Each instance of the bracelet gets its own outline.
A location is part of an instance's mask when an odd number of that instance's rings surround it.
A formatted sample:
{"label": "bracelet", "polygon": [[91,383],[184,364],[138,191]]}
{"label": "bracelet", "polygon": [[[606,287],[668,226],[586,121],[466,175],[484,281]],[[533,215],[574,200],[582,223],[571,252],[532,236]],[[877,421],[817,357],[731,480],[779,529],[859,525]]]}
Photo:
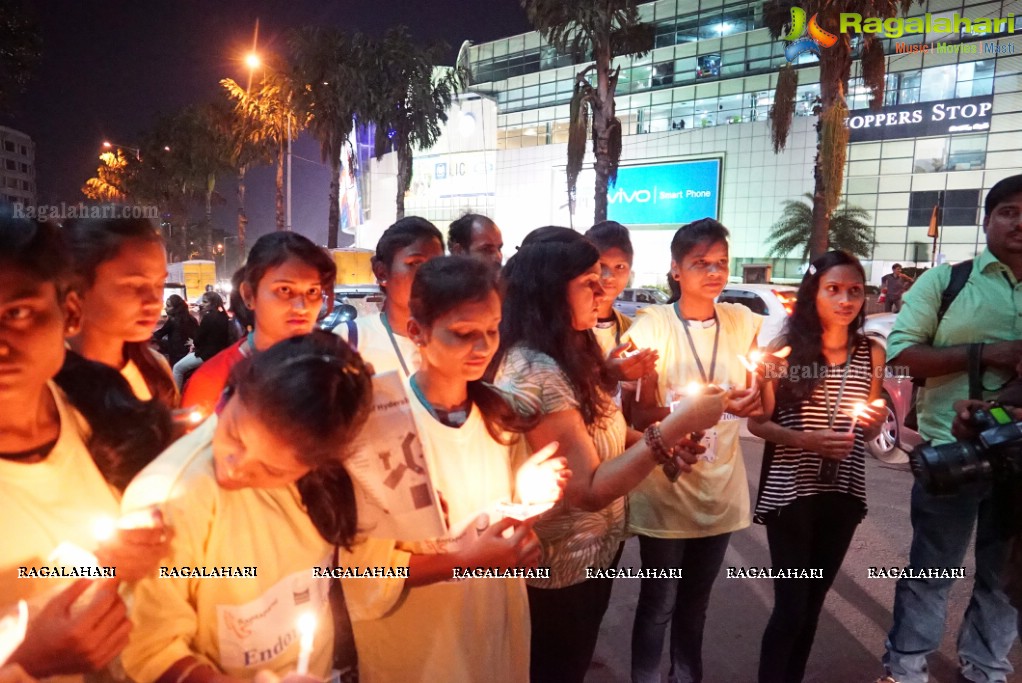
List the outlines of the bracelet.
{"label": "bracelet", "polygon": [[644,440],[657,464],[665,464],[671,461],[672,457],[670,453],[666,448],[664,444],[659,422],[655,422],[648,426],[644,432]]}

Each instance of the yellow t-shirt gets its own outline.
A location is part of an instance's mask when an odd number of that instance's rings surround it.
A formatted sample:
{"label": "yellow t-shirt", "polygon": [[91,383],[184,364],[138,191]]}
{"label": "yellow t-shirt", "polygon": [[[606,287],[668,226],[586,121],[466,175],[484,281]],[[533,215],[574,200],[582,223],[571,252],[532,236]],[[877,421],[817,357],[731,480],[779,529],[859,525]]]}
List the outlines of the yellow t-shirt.
{"label": "yellow t-shirt", "polygon": [[310,611],[318,617],[309,674],[325,679],[332,667],[333,625],[327,598],[329,579],[313,577],[312,567],[330,566],[334,550],[313,527],[294,485],[280,488],[228,490],[218,487],[213,469],[211,441],[218,421],[215,415],[171,446],[136,477],[124,494],[123,514],[159,507],[173,532],[170,555],[161,564],[167,568],[255,568],[256,576],[221,578],[177,578],[153,576],[137,582],[131,589],[133,632],[121,658],[128,675],[138,683],[151,683],[179,660],[190,655],[231,676],[250,679],[260,670],[270,670],[281,676],[295,670],[300,649],[296,625],[299,615]]}
{"label": "yellow t-shirt", "polygon": [[[466,682],[518,683],[528,681],[530,627],[525,580],[474,578],[406,588],[402,578],[341,579],[356,641],[361,683]],[[461,428],[448,427],[432,417],[414,396],[410,401],[431,480],[447,502],[449,522],[455,527],[498,502],[511,500],[512,482],[509,447],[499,444],[489,434],[479,411],[475,406]],[[364,567],[407,567],[412,552],[421,552],[419,544],[401,544],[389,539],[367,539],[348,552],[341,550],[340,565]]]}
{"label": "yellow t-shirt", "polygon": [[[712,454],[713,460],[702,459],[672,484],[658,467],[629,495],[628,528],[630,532],[656,538],[697,538],[729,533],[750,525],[750,508],[747,479],[740,447],[740,419],[726,414],[703,444],[715,442],[715,446],[706,455]],[[682,324],[673,304],[651,306],[639,311],[635,322],[624,336],[640,347],[659,350],[657,396],[659,405],[666,406],[668,389],[683,389],[688,383],[702,381]],[[761,326],[762,318],[740,304],[717,303],[715,307],[720,331],[715,372],[710,382],[739,390],[747,387],[746,370],[736,356],[747,354]],[[689,327],[694,346],[705,371],[709,374],[716,325],[705,327],[696,322]]]}

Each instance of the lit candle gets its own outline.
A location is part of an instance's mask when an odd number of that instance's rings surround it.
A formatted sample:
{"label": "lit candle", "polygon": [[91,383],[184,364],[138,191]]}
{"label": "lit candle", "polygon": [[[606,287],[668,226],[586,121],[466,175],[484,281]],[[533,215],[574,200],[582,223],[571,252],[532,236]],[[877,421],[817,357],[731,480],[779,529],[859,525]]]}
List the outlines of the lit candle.
{"label": "lit candle", "polygon": [[861,402],[857,402],[854,406],[853,410],[851,426],[849,430],[849,433],[853,432],[857,423],[857,421],[862,414],[864,414],[867,409],[867,404]]}
{"label": "lit candle", "polygon": [[307,675],[314,641],[314,636],[317,624],[316,616],[311,612],[304,612],[297,620],[296,627],[300,637],[300,646],[299,655],[296,672],[299,675]]}
{"label": "lit candle", "polygon": [[115,534],[117,530],[117,522],[112,518],[107,516],[103,516],[96,519],[93,523],[93,534],[97,541],[103,543],[110,540]]}
{"label": "lit candle", "polygon": [[684,394],[688,396],[694,396],[703,393],[704,387],[702,383],[693,381],[687,384],[684,390]]}
{"label": "lit candle", "polygon": [[560,496],[560,488],[558,484],[560,476],[560,468],[542,465],[558,450],[559,443],[555,441],[545,446],[530,457],[517,471],[515,485],[516,493],[521,503],[527,506],[546,505],[548,509]]}

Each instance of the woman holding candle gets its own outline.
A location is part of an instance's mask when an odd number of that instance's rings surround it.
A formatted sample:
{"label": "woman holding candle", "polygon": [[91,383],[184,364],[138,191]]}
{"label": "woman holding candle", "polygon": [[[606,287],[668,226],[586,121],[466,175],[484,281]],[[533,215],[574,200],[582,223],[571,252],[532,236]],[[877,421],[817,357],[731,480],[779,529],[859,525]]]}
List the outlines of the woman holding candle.
{"label": "woman holding candle", "polygon": [[[176,572],[169,577],[140,580],[132,589],[134,631],[122,657],[126,671],[136,682],[204,683],[250,679],[262,668],[282,675],[297,668],[302,652],[298,618],[311,611],[318,624],[307,673],[325,680],[333,662],[333,627],[327,596],[330,580],[313,577],[312,568],[333,565],[337,547],[349,545],[356,531],[356,518],[352,485],[343,467],[344,449],[364,423],[372,396],[367,367],[339,338],[319,331],[286,339],[233,368],[226,400],[220,411],[158,457],[127,489],[122,507],[125,513],[156,507],[174,530],[169,558],[163,564]],[[215,569],[232,567],[230,578],[196,578],[194,568]]]}
{"label": "woman holding candle", "polygon": [[540,415],[537,425],[527,432],[525,450],[534,450],[556,440],[573,473],[565,492],[565,503],[536,522],[536,531],[544,548],[541,565],[551,567],[550,579],[530,580],[528,589],[532,624],[531,681],[582,682],[594,651],[602,617],[609,602],[612,581],[586,578],[586,570],[616,566],[624,536],[625,495],[648,476],[667,479],[657,465],[688,471],[691,465],[675,457],[674,446],[685,441],[688,434],[716,423],[723,408],[723,391],[684,398],[678,412],[649,427],[645,435],[629,429],[611,397],[616,386],[593,332],[603,294],[598,249],[586,239],[561,228],[563,238],[556,241],[529,240],[504,267],[503,278],[507,288],[501,324],[501,347],[493,362],[498,386],[513,393],[522,411]]}
{"label": "woman holding candle", "polygon": [[763,385],[764,414],[749,420],[749,430],[767,441],[754,520],[765,525],[774,568],[822,569],[823,579],[774,581],[775,606],[763,637],[759,673],[759,683],[796,683],[802,681],[824,599],[840,567],[855,530],[866,513],[865,476],[865,441],[877,437],[882,423],[882,411],[866,403],[880,396],[885,360],[884,348],[859,333],[864,320],[865,274],[857,258],[844,252],[832,251],[814,260],[801,283],[795,308],[783,336],[774,345],[789,345],[792,351],[772,380]]}
{"label": "woman holding candle", "polygon": [[[529,524],[505,519],[487,525],[477,538],[448,553],[436,554],[435,543],[406,543],[370,537],[342,556],[343,565],[408,567],[408,579],[342,579],[358,650],[361,680],[366,682],[459,681],[525,682],[528,678],[529,644],[528,606],[523,579],[451,581],[454,568],[489,567],[534,567],[539,557],[539,543]],[[509,432],[522,432],[531,422],[517,414],[500,391],[480,380],[499,344],[500,302],[496,273],[490,264],[473,258],[458,256],[434,259],[420,267],[409,296],[408,336],[420,351],[421,365],[409,380],[411,406],[432,483],[442,497],[453,534],[482,511],[493,512],[497,503],[510,502],[517,492],[512,468]],[[556,489],[568,477],[563,457],[523,465]]]}
{"label": "woman holding candle", "polygon": [[412,284],[418,269],[425,263],[444,254],[444,243],[442,234],[432,223],[420,217],[410,216],[401,219],[386,229],[378,242],[372,261],[373,272],[386,296],[381,313],[356,318],[352,323],[337,326],[333,331],[347,340],[378,373],[397,370],[405,381],[420,368],[419,350],[407,335],[407,324],[410,317],[409,301]]}
{"label": "woman holding candle", "polygon": [[727,389],[727,413],[701,437],[692,473],[673,482],[655,474],[645,479],[629,497],[628,530],[638,535],[643,568],[682,568],[684,579],[642,579],[632,636],[632,680],[636,683],[659,682],[664,637],[670,624],[670,680],[692,682],[703,680],[701,650],[707,605],[732,533],[750,525],[748,488],[739,439],[740,419],[761,410],[759,392],[737,357],[753,349],[762,319],[744,306],[714,302],[727,283],[729,271],[728,230],[714,219],[703,219],[679,228],[671,242],[671,279],[677,284],[680,297],[672,303],[644,308],[626,335],[636,346],[659,350],[655,374],[643,379],[643,393],[633,408],[632,417],[637,428],[668,414],[677,397],[702,393],[711,385]]}
{"label": "woman holding candle", "polygon": [[163,356],[150,347],[149,343],[160,316],[167,270],[164,244],[155,226],[146,219],[111,218],[70,220],[64,226],[76,276],[76,288],[83,302],[80,333],[70,340],[71,348],[84,357],[108,365],[122,373],[140,400],[156,399],[172,409],[180,400],[169,365]]}
{"label": "woman holding candle", "polygon": [[253,313],[253,330],[237,342],[202,363],[185,385],[182,407],[199,409],[207,415],[219,401],[233,366],[242,360],[262,351],[287,338],[307,334],[313,330],[324,300],[332,295],[337,268],[330,254],[307,238],[295,232],[275,232],[261,236],[250,249],[238,288],[244,304]]}
{"label": "woman holding candle", "polygon": [[[93,534],[93,523],[102,517],[113,518],[118,514],[119,489],[138,465],[118,449],[131,434],[110,442],[111,432],[92,429],[53,380],[65,361],[65,338],[78,332],[81,308],[77,293],[71,290],[70,256],[55,226],[0,216],[0,517],[4,522],[3,541],[0,545],[0,614],[23,598],[29,602],[30,616],[26,638],[10,659],[34,677],[82,674],[101,670],[122,650],[131,627],[117,589],[118,581],[132,581],[153,571],[167,549],[163,528],[119,530],[101,544]],[[73,544],[84,562],[116,567],[116,579],[65,581],[49,578],[18,578],[19,568],[62,565],[60,558],[49,559],[57,547]],[[129,419],[144,417],[159,421],[151,406],[121,404],[121,410],[104,412],[103,396],[91,395],[90,415],[111,420],[127,433],[133,431]],[[126,394],[131,392],[117,371],[103,366],[86,378],[95,386],[103,386],[104,372],[111,373]],[[76,374],[68,383],[77,386],[82,376]],[[93,370],[97,364],[78,359]]]}

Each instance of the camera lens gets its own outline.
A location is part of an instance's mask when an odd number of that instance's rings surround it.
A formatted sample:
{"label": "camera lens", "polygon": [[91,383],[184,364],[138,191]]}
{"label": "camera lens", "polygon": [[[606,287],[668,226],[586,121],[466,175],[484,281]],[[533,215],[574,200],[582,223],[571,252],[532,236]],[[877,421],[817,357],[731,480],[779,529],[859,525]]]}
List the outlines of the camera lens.
{"label": "camera lens", "polygon": [[968,442],[957,442],[936,446],[923,444],[915,448],[910,454],[910,462],[913,473],[929,493],[936,494],[955,493],[965,484],[988,479],[992,476],[992,469],[989,457],[975,444]]}

